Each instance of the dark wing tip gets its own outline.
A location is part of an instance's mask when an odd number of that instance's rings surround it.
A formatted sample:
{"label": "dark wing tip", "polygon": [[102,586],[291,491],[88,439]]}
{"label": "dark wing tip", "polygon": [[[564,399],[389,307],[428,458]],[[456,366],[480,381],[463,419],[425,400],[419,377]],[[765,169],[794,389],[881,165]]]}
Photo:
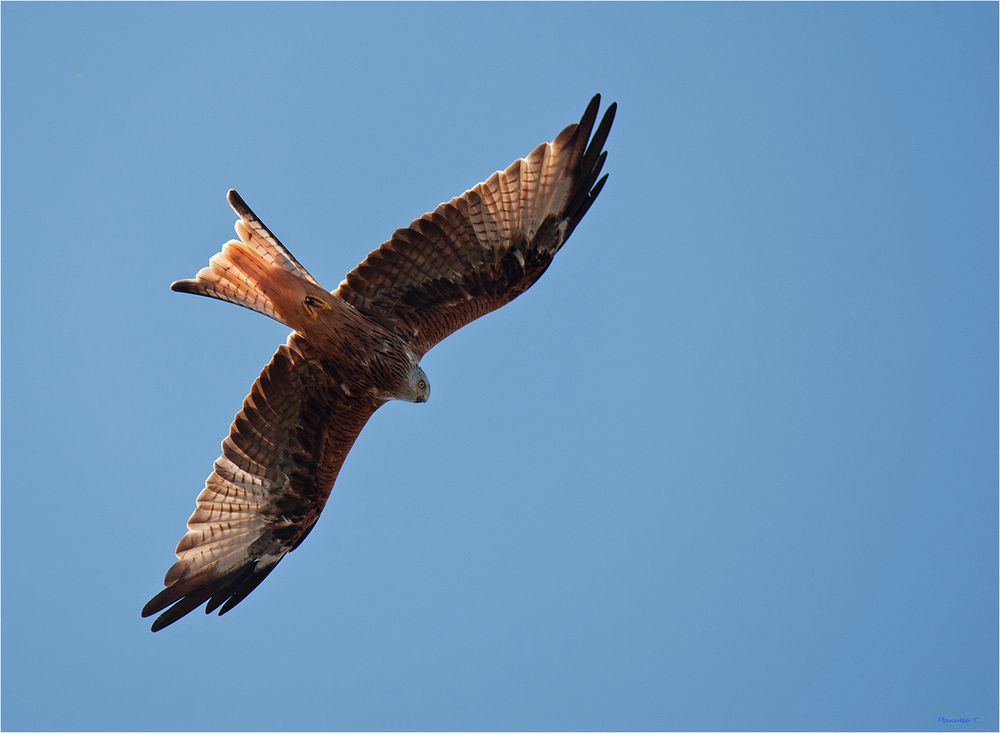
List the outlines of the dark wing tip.
{"label": "dark wing tip", "polygon": [[589,197],[592,203],[595,200],[603,188],[608,178],[608,174],[604,174],[597,182],[591,191]]}
{"label": "dark wing tip", "polygon": [[585,176],[591,173],[595,166],[595,162],[603,151],[603,149],[608,137],[614,120],[617,107],[617,103],[612,103],[605,112],[597,129],[590,140],[581,162],[581,170]]}
{"label": "dark wing tip", "polygon": [[198,590],[183,596],[156,618],[151,627],[151,632],[156,632],[172,624],[195,609],[210,598],[212,592],[210,588]]}
{"label": "dark wing tip", "polygon": [[199,283],[196,280],[186,279],[184,280],[178,280],[173,282],[170,286],[171,291],[183,293],[189,293],[198,294],[197,288]]}
{"label": "dark wing tip", "polygon": [[591,132],[599,109],[601,97],[600,94],[595,94],[588,104],[576,127],[571,145],[573,149],[573,157],[575,158],[583,152],[587,143],[591,136]]}
{"label": "dark wing tip", "polygon": [[603,149],[609,135],[617,110],[617,101],[609,105],[595,131],[590,135],[596,117],[600,96],[596,94],[588,106],[580,123],[579,130],[581,134],[586,133],[586,137],[578,141],[578,160],[574,175],[574,188],[563,214],[568,223],[563,239],[565,242],[596,199],[607,179],[606,174],[598,180],[607,157],[607,152]]}
{"label": "dark wing tip", "polygon": [[588,133],[593,124],[600,106],[601,98],[600,93],[596,93],[589,102],[582,116],[579,124],[581,128],[587,129]]}
{"label": "dark wing tip", "polygon": [[603,140],[601,140],[601,147],[602,147],[607,138],[608,133],[609,133],[617,112],[617,102],[612,102],[606,110],[601,122],[598,127],[598,132],[594,134],[596,139],[603,134]]}
{"label": "dark wing tip", "polygon": [[253,212],[234,188],[227,191],[227,200],[230,205],[236,214],[242,218],[256,218]]}
{"label": "dark wing tip", "polygon": [[164,608],[173,601],[167,600],[172,595],[170,592],[173,588],[167,587],[157,594],[144,605],[141,611],[141,617],[146,618],[156,613]]}
{"label": "dark wing tip", "polygon": [[219,616],[226,614],[245,599],[272,571],[276,566],[276,564],[271,564],[262,568],[256,567],[251,575],[234,587],[219,612]]}
{"label": "dark wing tip", "polygon": [[575,214],[568,218],[568,223],[566,232],[564,236],[563,241],[567,240],[592,205],[603,188],[608,178],[608,174],[604,174],[596,183],[583,197],[581,201],[575,210]]}
{"label": "dark wing tip", "polygon": [[221,606],[220,616],[226,613],[247,597],[276,567],[277,561],[262,565],[255,561],[251,561],[220,577],[178,581],[162,590],[142,608],[141,614],[143,618],[162,612],[150,627],[154,633],[170,625],[207,602],[205,613],[211,613]]}
{"label": "dark wing tip", "polygon": [[213,587],[212,595],[205,607],[205,613],[209,614],[217,608],[230,597],[234,590],[242,584],[247,578],[253,574],[255,567],[255,563],[248,563],[243,568],[232,574],[223,581]]}

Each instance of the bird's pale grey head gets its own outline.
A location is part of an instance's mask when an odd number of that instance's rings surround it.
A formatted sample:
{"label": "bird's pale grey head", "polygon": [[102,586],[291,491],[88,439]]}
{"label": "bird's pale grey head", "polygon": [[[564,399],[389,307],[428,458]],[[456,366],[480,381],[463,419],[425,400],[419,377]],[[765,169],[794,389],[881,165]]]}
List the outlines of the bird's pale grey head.
{"label": "bird's pale grey head", "polygon": [[421,367],[418,365],[413,367],[410,373],[410,392],[409,396],[410,400],[416,403],[422,403],[428,401],[430,394],[430,384],[426,374]]}

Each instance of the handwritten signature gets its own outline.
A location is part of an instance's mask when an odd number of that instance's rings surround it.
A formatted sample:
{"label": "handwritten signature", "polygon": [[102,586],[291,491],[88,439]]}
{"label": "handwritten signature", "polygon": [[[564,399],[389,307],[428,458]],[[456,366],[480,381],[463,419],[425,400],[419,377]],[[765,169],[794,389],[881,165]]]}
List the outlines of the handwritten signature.
{"label": "handwritten signature", "polygon": [[965,724],[978,722],[978,716],[970,717],[948,718],[941,715],[938,719],[938,723],[944,724],[953,723],[961,723]]}

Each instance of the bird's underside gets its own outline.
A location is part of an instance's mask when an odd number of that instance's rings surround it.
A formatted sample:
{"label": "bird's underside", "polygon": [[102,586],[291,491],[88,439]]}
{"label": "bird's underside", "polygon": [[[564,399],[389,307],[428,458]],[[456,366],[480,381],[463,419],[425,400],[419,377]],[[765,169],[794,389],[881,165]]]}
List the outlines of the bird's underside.
{"label": "bird's underside", "polygon": [[142,608],[142,616],[159,615],[151,627],[156,632],[203,604],[222,615],[243,600],[312,529],[327,500],[345,457],[370,416],[390,398],[422,402],[429,396],[429,383],[418,362],[436,343],[473,320],[513,300],[540,277],[601,191],[607,176],[599,178],[606,156],[603,150],[617,107],[611,104],[591,137],[601,97],[593,97],[580,121],[478,185],[400,229],[349,273],[334,291],[326,292],[232,190],[228,193],[239,239],[229,241],[193,279],[175,282],[172,289],[226,300],[267,315],[294,328],[254,383],[232,425],[176,550],[177,560],[166,573],[165,587]]}

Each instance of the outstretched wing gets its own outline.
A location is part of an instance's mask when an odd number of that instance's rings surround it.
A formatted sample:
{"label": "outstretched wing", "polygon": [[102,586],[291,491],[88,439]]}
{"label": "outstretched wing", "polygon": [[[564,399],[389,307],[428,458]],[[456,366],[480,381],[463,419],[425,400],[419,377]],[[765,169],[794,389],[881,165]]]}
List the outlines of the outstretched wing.
{"label": "outstretched wing", "polygon": [[591,134],[600,103],[599,94],[592,99],[579,123],[568,126],[552,142],[541,144],[530,153],[458,197],[446,202],[399,230],[346,276],[334,293],[371,318],[394,330],[419,356],[455,330],[514,299],[538,279],[599,194],[607,177],[598,179],[607,154],[603,150],[617,107],[610,104],[592,138]]}
{"label": "outstretched wing", "polygon": [[222,445],[222,453],[197,500],[195,510],[176,549],[177,561],[166,574],[165,587],[141,610],[144,617],[164,611],[152,625],[153,632],[165,627],[206,602],[208,614],[221,606],[220,616],[242,601],[311,530],[327,500],[342,463],[365,423],[380,404],[367,397],[353,397],[337,385],[341,366],[319,355],[303,338],[293,333],[257,378]]}

